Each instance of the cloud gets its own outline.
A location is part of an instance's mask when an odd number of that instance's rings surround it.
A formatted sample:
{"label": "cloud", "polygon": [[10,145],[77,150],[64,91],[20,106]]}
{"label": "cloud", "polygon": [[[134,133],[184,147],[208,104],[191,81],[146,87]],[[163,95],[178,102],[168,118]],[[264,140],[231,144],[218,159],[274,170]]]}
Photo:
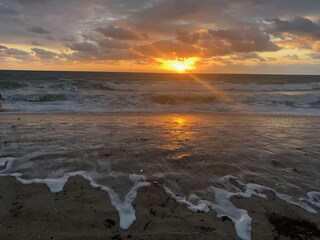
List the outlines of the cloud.
{"label": "cloud", "polygon": [[265,62],[266,60],[266,59],[262,57],[258,54],[254,52],[249,52],[251,53],[246,53],[238,55],[232,56],[230,58],[231,60],[240,61],[252,60],[261,62]]}
{"label": "cloud", "polygon": [[50,32],[43,28],[38,26],[35,26],[30,28],[29,27],[28,32],[30,32],[40,34],[49,34]]}
{"label": "cloud", "polygon": [[320,23],[313,21],[308,18],[299,16],[284,20],[279,18],[267,19],[266,20],[264,28],[266,32],[280,39],[277,43],[285,47],[291,47],[301,49],[309,49],[315,51],[320,51]]}
{"label": "cloud", "polygon": [[146,57],[161,58],[165,58],[163,59],[170,58],[168,59],[177,58],[184,58],[198,56],[201,54],[201,50],[198,48],[192,45],[178,42],[173,40],[162,40],[160,41],[156,41],[149,44],[139,45],[133,47],[134,50],[142,55]]}
{"label": "cloud", "polygon": [[39,42],[34,40],[32,42],[31,40],[31,44],[34,46],[40,46],[44,45]]}
{"label": "cloud", "polygon": [[[208,63],[212,60],[229,61],[264,61],[268,63],[271,58],[261,54],[288,48],[299,50],[306,49],[315,53],[320,52],[320,0],[203,0],[199,1],[191,0],[66,0],[1,0],[0,9],[0,44],[12,46],[19,50],[19,45],[24,45],[20,50],[24,52],[26,44],[30,44],[32,51],[31,57],[47,62],[50,57],[56,60],[61,59],[68,61],[101,63],[122,60],[133,61],[148,61],[152,62],[153,58],[169,58],[200,57],[202,62]],[[1,57],[23,56],[23,54],[13,55],[19,51],[4,49],[0,47]],[[296,54],[302,61],[308,59]],[[45,46],[45,49],[35,48],[35,46]],[[283,57],[287,52],[279,54]]]}
{"label": "cloud", "polygon": [[72,61],[83,61],[88,62],[92,61],[99,62],[104,62],[114,60],[129,60],[127,61],[141,60],[141,56],[135,52],[131,51],[130,47],[127,43],[123,42],[115,41],[117,40],[107,39],[103,38],[98,40],[95,42],[78,42],[67,45],[74,53],[66,54],[65,52],[64,56],[67,60]]}
{"label": "cloud", "polygon": [[289,33],[294,35],[303,36],[309,36],[315,39],[316,39],[320,40],[320,24],[312,21],[310,19],[303,17],[294,17],[293,19],[289,20],[282,20],[278,18],[271,19],[267,19],[268,24],[267,29],[271,34],[278,35],[282,35],[285,33]]}
{"label": "cloud", "polygon": [[296,54],[288,54],[283,57],[286,58],[293,60],[299,60],[300,59],[298,55]]}
{"label": "cloud", "polygon": [[40,58],[41,59],[52,59],[56,57],[60,56],[60,55],[54,52],[39,48],[33,48],[31,49],[36,55],[36,56]]}
{"label": "cloud", "polygon": [[14,48],[7,48],[7,55],[16,56],[29,56],[30,54],[28,52]]}
{"label": "cloud", "polygon": [[0,57],[3,58],[12,58],[20,60],[25,60],[32,56],[29,54],[31,53],[15,48],[9,48],[5,46],[1,45],[0,46]]}
{"label": "cloud", "polygon": [[281,49],[281,48],[272,42],[268,34],[261,31],[255,27],[245,27],[245,28],[236,30],[232,29],[208,30],[203,29],[196,32],[190,33],[178,33],[177,39],[182,42],[189,44],[195,44],[203,49],[203,57],[210,57],[220,55],[225,55],[238,53],[259,52],[277,51]]}
{"label": "cloud", "polygon": [[72,50],[82,52],[94,52],[98,50],[97,46],[95,44],[88,42],[76,42],[78,43],[73,43],[70,45],[66,45]]}
{"label": "cloud", "polygon": [[15,10],[9,7],[3,5],[2,6],[0,2],[0,16],[1,14],[4,15],[12,15],[10,16],[14,15],[18,15],[18,12]]}
{"label": "cloud", "polygon": [[109,25],[109,26],[105,28],[101,27],[96,28],[96,31],[103,34],[103,35],[114,39],[121,40],[133,40],[135,41],[140,40],[144,38],[146,38],[146,36],[143,37],[143,35],[138,34],[133,31],[129,29],[122,28],[118,26]]}
{"label": "cloud", "polygon": [[64,56],[68,61],[75,62],[94,62],[103,63],[111,61],[121,61],[119,60],[132,61],[140,60],[143,58],[137,54],[131,51],[129,51],[121,49],[113,50],[115,49],[96,49],[96,51],[77,51],[73,53],[69,54],[65,54]]}
{"label": "cloud", "polygon": [[8,49],[6,46],[0,45],[0,50],[4,50]]}
{"label": "cloud", "polygon": [[309,57],[313,59],[320,60],[320,53],[312,53],[308,54]]}
{"label": "cloud", "polygon": [[99,47],[104,48],[121,49],[126,49],[130,48],[130,45],[128,43],[120,41],[107,38],[105,38],[97,41],[99,46]]}

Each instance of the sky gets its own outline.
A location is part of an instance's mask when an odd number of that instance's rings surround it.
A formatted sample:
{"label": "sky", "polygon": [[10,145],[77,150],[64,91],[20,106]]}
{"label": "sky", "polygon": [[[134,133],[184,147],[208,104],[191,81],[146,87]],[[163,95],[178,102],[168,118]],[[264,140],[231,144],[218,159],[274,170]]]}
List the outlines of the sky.
{"label": "sky", "polygon": [[152,72],[185,71],[211,73],[259,73],[282,74],[320,74],[320,0],[315,0],[0,0],[0,69],[67,70],[96,71],[119,71]]}

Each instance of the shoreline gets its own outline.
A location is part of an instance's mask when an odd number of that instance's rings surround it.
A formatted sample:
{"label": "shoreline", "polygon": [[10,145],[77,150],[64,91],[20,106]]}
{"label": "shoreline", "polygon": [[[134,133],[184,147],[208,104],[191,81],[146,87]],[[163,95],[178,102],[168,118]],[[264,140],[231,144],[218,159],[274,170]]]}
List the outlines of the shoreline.
{"label": "shoreline", "polygon": [[[70,178],[61,192],[52,194],[45,184],[22,185],[12,177],[0,177],[0,235],[0,239],[176,239],[239,239],[236,232],[234,214],[245,208],[251,219],[252,239],[293,239],[291,233],[310,237],[305,239],[317,239],[320,226],[319,208],[315,208],[319,213],[312,214],[299,207],[279,199],[274,192],[267,190],[263,192],[269,196],[267,200],[253,196],[249,198],[242,194],[249,183],[259,184],[270,188],[278,193],[283,193],[295,200],[305,196],[306,192],[318,190],[319,172],[318,155],[318,127],[319,122],[317,117],[296,117],[249,115],[221,114],[99,114],[30,113],[26,114],[3,114],[0,120],[1,144],[0,158],[2,174],[21,173],[25,183],[36,182],[44,184],[46,179],[59,179],[67,173],[71,173]],[[132,207],[135,211],[136,220],[127,231],[119,229],[119,214],[103,186],[110,187],[119,197],[115,204],[122,204],[129,191],[137,186],[129,175],[146,175],[146,182],[152,183],[149,187],[145,185],[132,195]],[[209,201],[227,214],[218,219],[214,207],[207,213],[196,213],[188,209],[187,204],[194,203],[199,207],[193,200],[181,201],[179,196],[189,197],[193,194]],[[92,172],[100,177],[96,188],[90,186],[87,178],[71,175],[78,171]],[[217,200],[207,188],[218,187],[217,193],[223,198]],[[171,187],[174,197],[164,190],[166,186]],[[236,210],[232,214],[228,215],[230,209]],[[301,134],[309,138],[301,140]],[[8,166],[8,162],[14,163],[12,168]],[[232,195],[230,202],[226,199]],[[203,206],[198,210],[205,211]],[[229,203],[236,205],[234,209]]]}

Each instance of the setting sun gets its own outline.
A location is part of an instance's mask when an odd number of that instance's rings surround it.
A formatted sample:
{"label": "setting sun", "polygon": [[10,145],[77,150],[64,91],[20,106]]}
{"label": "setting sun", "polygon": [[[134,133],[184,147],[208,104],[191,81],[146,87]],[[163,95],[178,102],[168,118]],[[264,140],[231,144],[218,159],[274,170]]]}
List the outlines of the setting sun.
{"label": "setting sun", "polygon": [[194,70],[195,68],[195,63],[200,59],[196,57],[191,57],[193,58],[180,58],[176,60],[160,60],[163,64],[163,68],[167,70],[174,71],[182,73],[188,70]]}

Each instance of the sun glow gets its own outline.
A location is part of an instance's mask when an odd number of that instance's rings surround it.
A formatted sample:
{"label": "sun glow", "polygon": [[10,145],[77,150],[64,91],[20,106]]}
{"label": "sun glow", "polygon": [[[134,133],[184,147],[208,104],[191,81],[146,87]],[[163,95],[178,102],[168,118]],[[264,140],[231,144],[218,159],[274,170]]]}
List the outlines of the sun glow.
{"label": "sun glow", "polygon": [[167,70],[178,72],[182,73],[188,70],[193,70],[196,68],[195,63],[200,59],[196,57],[191,57],[193,58],[181,58],[174,60],[162,60],[164,59],[159,60],[163,63],[163,68]]}

